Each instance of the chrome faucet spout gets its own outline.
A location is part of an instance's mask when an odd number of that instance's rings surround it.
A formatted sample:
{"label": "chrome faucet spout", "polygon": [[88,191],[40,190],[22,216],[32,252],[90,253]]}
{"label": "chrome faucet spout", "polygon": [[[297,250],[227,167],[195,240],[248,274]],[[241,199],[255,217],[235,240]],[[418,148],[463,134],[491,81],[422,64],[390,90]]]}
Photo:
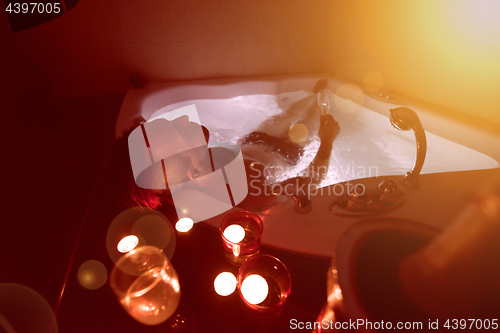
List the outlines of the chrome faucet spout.
{"label": "chrome faucet spout", "polygon": [[[290,178],[280,183],[281,194],[291,197],[295,202],[295,210],[297,213],[304,214],[308,213],[312,210],[312,206],[310,200],[310,189],[313,182],[311,178],[302,176],[298,176],[296,177]],[[290,187],[293,189],[290,191]]]}

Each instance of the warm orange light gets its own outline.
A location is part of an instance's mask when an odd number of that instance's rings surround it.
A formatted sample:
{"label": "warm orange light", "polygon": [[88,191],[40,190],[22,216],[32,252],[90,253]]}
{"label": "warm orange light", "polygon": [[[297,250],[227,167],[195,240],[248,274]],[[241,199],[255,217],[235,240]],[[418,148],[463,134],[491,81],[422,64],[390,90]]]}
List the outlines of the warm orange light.
{"label": "warm orange light", "polygon": [[118,251],[122,253],[126,253],[132,250],[138,245],[139,241],[138,237],[134,235],[130,235],[125,237],[121,240],[120,241],[117,246]]}
{"label": "warm orange light", "polygon": [[489,43],[500,43],[500,1],[496,0],[449,0],[449,4],[453,19],[457,26],[468,36],[479,41]]}
{"label": "warm orange light", "polygon": [[93,290],[97,289],[103,286],[107,280],[107,270],[104,265],[100,262],[96,260],[88,260],[82,264],[79,268],[77,275],[79,281],[82,286],[88,289]]}
{"label": "warm orange light", "polygon": [[177,278],[176,279],[172,279],[171,281],[171,285],[173,289],[175,292],[179,292],[180,290],[180,286],[178,281]]}
{"label": "warm orange light", "polygon": [[306,126],[304,124],[300,123],[295,123],[297,124],[292,125],[289,130],[289,137],[292,142],[299,143],[303,143],[308,137],[308,130]]}
{"label": "warm orange light", "polygon": [[237,243],[241,242],[244,238],[245,236],[245,232],[244,228],[239,225],[234,224],[229,226],[224,230],[223,234],[226,239],[233,243]]}
{"label": "warm orange light", "polygon": [[221,295],[222,296],[227,296],[233,293],[236,288],[237,281],[235,276],[232,273],[228,272],[223,272],[218,275],[214,281],[214,288],[217,294]]}
{"label": "warm orange light", "polygon": [[190,231],[194,224],[193,220],[190,218],[189,218],[185,217],[187,218],[182,218],[176,223],[175,227],[177,231],[182,232],[186,232]]}
{"label": "warm orange light", "polygon": [[370,73],[366,74],[363,81],[365,88],[371,91],[377,91],[381,89],[383,85],[384,80],[381,74],[377,72],[368,72]]}
{"label": "warm orange light", "polygon": [[364,100],[364,93],[361,88],[354,84],[348,83],[340,86],[336,91],[334,96],[334,100],[335,104],[339,110],[345,113],[353,113],[359,110],[363,104]]}
{"label": "warm orange light", "polygon": [[245,278],[241,286],[241,293],[247,302],[251,304],[257,304],[262,303],[266,299],[269,292],[269,287],[267,281],[261,276],[256,274],[252,274]]}

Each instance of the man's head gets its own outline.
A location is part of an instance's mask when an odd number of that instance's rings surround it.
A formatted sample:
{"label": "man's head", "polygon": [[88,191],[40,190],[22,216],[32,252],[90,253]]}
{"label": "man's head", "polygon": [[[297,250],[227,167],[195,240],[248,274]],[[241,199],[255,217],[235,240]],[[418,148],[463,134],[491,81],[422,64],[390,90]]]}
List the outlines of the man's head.
{"label": "man's head", "polygon": [[[135,178],[128,146],[129,137],[133,131],[128,131],[123,137],[118,139],[113,150],[111,161],[112,168],[117,171],[117,179],[113,182],[121,201],[124,201],[127,206],[142,206],[155,209],[161,206],[162,202],[170,201],[169,185],[178,184],[198,177],[211,171],[210,159],[206,152],[206,146],[201,147],[178,153],[152,163]],[[154,154],[158,157],[162,150],[167,152],[170,147],[190,143],[194,139],[188,135],[195,129],[199,129],[200,125],[188,121],[187,117],[183,116],[171,121],[164,120],[167,124],[163,133],[153,133],[153,142],[159,144]],[[208,142],[210,132],[201,125],[205,146]],[[141,185],[148,184],[151,186],[137,186]],[[143,126],[136,128],[142,130]]]}

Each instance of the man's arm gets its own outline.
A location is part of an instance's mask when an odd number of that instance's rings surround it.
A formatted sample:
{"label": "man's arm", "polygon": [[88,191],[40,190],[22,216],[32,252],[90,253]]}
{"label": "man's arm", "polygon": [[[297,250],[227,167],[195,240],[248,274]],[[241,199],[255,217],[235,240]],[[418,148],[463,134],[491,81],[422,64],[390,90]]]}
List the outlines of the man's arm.
{"label": "man's arm", "polygon": [[320,127],[318,132],[321,142],[320,146],[313,161],[312,161],[308,167],[310,171],[310,176],[313,184],[319,184],[327,175],[333,144],[333,142],[340,132],[340,128],[338,124],[330,114],[320,116]]}

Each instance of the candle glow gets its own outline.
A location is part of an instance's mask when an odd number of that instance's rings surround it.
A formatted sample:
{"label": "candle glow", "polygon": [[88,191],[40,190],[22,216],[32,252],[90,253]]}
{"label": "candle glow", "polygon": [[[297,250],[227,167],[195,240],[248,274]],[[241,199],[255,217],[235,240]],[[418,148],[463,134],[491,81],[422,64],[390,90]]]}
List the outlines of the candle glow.
{"label": "candle glow", "polygon": [[232,273],[228,272],[223,272],[218,275],[214,281],[214,286],[216,293],[222,296],[227,296],[233,293],[236,288],[237,281],[235,276]]}
{"label": "candle glow", "polygon": [[226,239],[233,243],[237,243],[241,242],[244,238],[245,236],[245,232],[244,228],[239,225],[234,224],[229,226],[224,230],[223,234]]}
{"label": "candle glow", "polygon": [[266,280],[261,276],[256,274],[252,274],[245,278],[241,286],[241,293],[247,302],[251,304],[258,304],[263,302],[266,298],[269,292],[269,287]]}
{"label": "candle glow", "polygon": [[187,218],[182,218],[176,223],[175,227],[177,231],[182,232],[188,232],[193,227],[194,223],[192,219],[185,217]]}
{"label": "candle glow", "polygon": [[134,249],[137,245],[139,241],[138,237],[134,235],[129,235],[120,240],[120,241],[117,246],[118,251],[122,253],[126,253]]}

